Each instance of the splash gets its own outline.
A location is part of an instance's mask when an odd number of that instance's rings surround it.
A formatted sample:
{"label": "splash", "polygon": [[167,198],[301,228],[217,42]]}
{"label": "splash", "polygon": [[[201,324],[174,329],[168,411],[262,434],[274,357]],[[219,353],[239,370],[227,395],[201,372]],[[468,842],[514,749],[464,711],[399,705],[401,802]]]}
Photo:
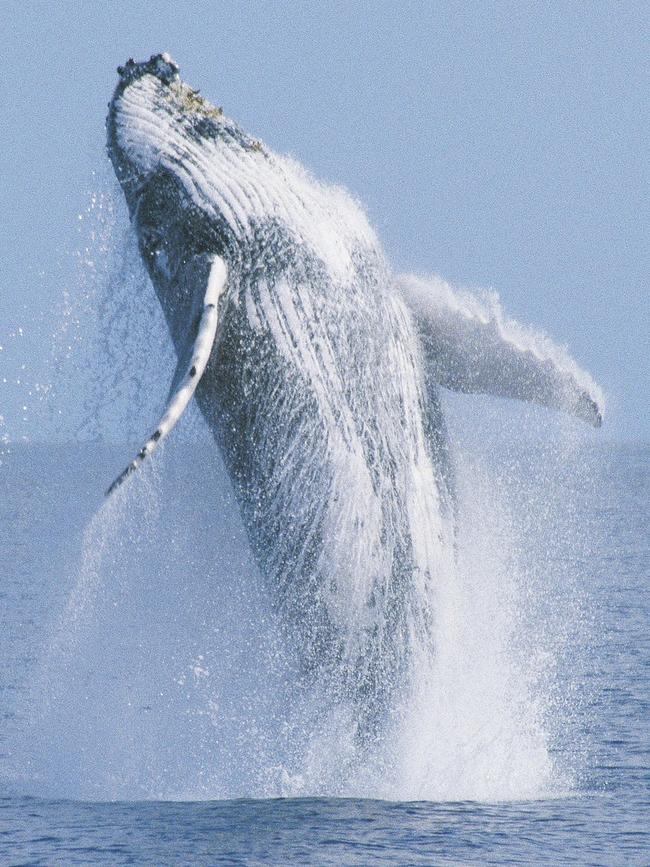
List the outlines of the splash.
{"label": "splash", "polygon": [[[448,401],[458,487],[457,553],[443,568],[431,600],[434,641],[419,641],[408,688],[394,696],[385,737],[369,745],[356,738],[358,705],[341,699],[332,704],[332,690],[302,683],[290,639],[254,562],[225,469],[199,418],[183,420],[178,440],[172,440],[145,472],[98,510],[86,529],[78,574],[32,692],[29,776],[38,790],[82,798],[210,798],[327,795],[446,800],[508,800],[550,796],[575,785],[575,769],[557,747],[572,712],[571,683],[558,677],[570,632],[579,632],[582,611],[560,566],[560,548],[544,531],[560,520],[570,547],[574,538],[569,515],[557,515],[566,486],[547,484],[566,462],[566,447],[547,443],[531,465],[530,450],[504,445],[503,426],[509,411],[498,404],[468,425],[467,402],[457,412]],[[99,314],[91,358],[103,357],[101,369],[91,366],[86,397],[111,429],[119,429],[134,395],[141,395],[151,421],[158,409],[147,389],[170,361],[153,303],[149,314],[135,309],[129,279],[143,279],[127,235],[101,244],[120,265],[103,267],[93,287],[93,303]],[[135,316],[147,324],[146,364],[132,364],[125,402],[113,401],[120,377],[114,365]],[[360,610],[362,588],[346,587],[346,611]],[[562,441],[562,423],[551,422],[555,436]],[[563,609],[563,627],[553,612]]]}

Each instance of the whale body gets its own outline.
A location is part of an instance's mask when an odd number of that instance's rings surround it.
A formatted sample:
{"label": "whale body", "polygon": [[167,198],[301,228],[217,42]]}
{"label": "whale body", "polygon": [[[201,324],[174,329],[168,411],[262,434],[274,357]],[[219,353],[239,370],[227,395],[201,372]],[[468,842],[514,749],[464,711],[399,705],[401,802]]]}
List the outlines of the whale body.
{"label": "whale body", "polygon": [[306,683],[315,677],[328,684],[333,699],[354,696],[370,719],[378,719],[395,690],[407,688],[412,655],[435,646],[436,591],[454,570],[454,475],[438,388],[520,398],[566,411],[598,427],[602,420],[603,397],[592,379],[551,343],[537,341],[502,314],[498,305],[474,299],[465,304],[442,282],[433,287],[394,275],[360,206],[344,191],[318,183],[295,161],[275,154],[182,81],[176,63],[166,54],[121,66],[107,121],[108,152],[125,196],[142,256],[165,315],[178,360],[167,409],[142,450],[112,487],[116,487],[165,439],[193,395],[224,457],[256,560],[270,586],[286,630],[297,651]]}

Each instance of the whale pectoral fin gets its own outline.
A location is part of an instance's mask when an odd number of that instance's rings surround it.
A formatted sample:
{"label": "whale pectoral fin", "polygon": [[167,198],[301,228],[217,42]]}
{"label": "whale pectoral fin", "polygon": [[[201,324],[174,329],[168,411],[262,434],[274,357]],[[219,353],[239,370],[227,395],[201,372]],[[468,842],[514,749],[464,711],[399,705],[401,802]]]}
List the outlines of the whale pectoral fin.
{"label": "whale pectoral fin", "polygon": [[413,314],[420,334],[428,375],[443,387],[462,393],[480,393],[523,400],[568,412],[598,428],[602,424],[604,400],[601,390],[588,373],[582,370],[565,349],[556,345],[545,335],[524,327],[507,317],[494,293],[479,297],[471,293],[454,289],[440,279],[422,280],[412,277],[399,277],[397,284],[402,296]]}
{"label": "whale pectoral fin", "polygon": [[189,403],[204,372],[215,340],[218,318],[218,301],[226,286],[227,268],[225,261],[220,256],[215,256],[212,261],[201,313],[194,342],[190,344],[189,361],[184,353],[181,357],[174,378],[178,385],[171,393],[165,410],[154,432],[133,460],[107,490],[107,497],[124,482],[157,447],[176,425]]}

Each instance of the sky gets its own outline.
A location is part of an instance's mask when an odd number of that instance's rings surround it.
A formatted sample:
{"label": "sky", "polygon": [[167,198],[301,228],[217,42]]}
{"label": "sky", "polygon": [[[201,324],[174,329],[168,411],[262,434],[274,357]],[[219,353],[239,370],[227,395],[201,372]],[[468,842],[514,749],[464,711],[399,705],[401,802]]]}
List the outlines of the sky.
{"label": "sky", "polygon": [[44,2],[0,0],[2,43],[0,105],[0,206],[4,217],[0,242],[0,424],[11,434],[39,438],[28,408],[33,384],[51,351],[48,325],[74,272],[79,218],[106,167],[104,119],[120,63],[168,50],[180,65],[182,77],[276,151],[292,154],[322,179],[346,186],[364,205],[395,270],[439,274],[456,285],[496,289],[507,312],[562,342],[604,388],[608,401],[605,435],[611,439],[650,440],[648,388],[650,337],[649,149],[650,131],[650,7],[647,3],[497,2],[232,2]]}

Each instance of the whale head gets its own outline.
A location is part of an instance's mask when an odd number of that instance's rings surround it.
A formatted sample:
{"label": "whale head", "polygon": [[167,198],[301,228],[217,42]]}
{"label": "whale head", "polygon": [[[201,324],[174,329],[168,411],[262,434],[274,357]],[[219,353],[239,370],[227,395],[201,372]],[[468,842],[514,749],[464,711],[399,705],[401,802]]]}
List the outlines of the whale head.
{"label": "whale head", "polygon": [[251,162],[266,159],[263,146],[181,80],[178,66],[168,54],[158,54],[141,63],[130,60],[118,69],[119,80],[109,106],[107,122],[107,150],[124,193],[137,235],[141,254],[159,294],[184,282],[182,270],[205,254],[222,256],[232,267],[241,255],[242,241],[250,231],[250,223],[258,214],[246,184],[251,175]]}
{"label": "whale head", "polygon": [[141,63],[130,60],[118,69],[119,79],[109,107],[107,122],[107,150],[125,195],[142,253],[157,290],[173,276],[186,259],[206,252],[224,257],[231,274],[242,263],[249,266],[273,245],[260,243],[260,237],[270,235],[269,227],[281,225],[282,231],[320,260],[327,271],[337,278],[348,279],[354,270],[354,257],[361,248],[374,257],[381,255],[377,239],[361,208],[345,191],[316,182],[303,167],[291,159],[275,154],[181,79],[178,66],[168,54],[158,54]]}

